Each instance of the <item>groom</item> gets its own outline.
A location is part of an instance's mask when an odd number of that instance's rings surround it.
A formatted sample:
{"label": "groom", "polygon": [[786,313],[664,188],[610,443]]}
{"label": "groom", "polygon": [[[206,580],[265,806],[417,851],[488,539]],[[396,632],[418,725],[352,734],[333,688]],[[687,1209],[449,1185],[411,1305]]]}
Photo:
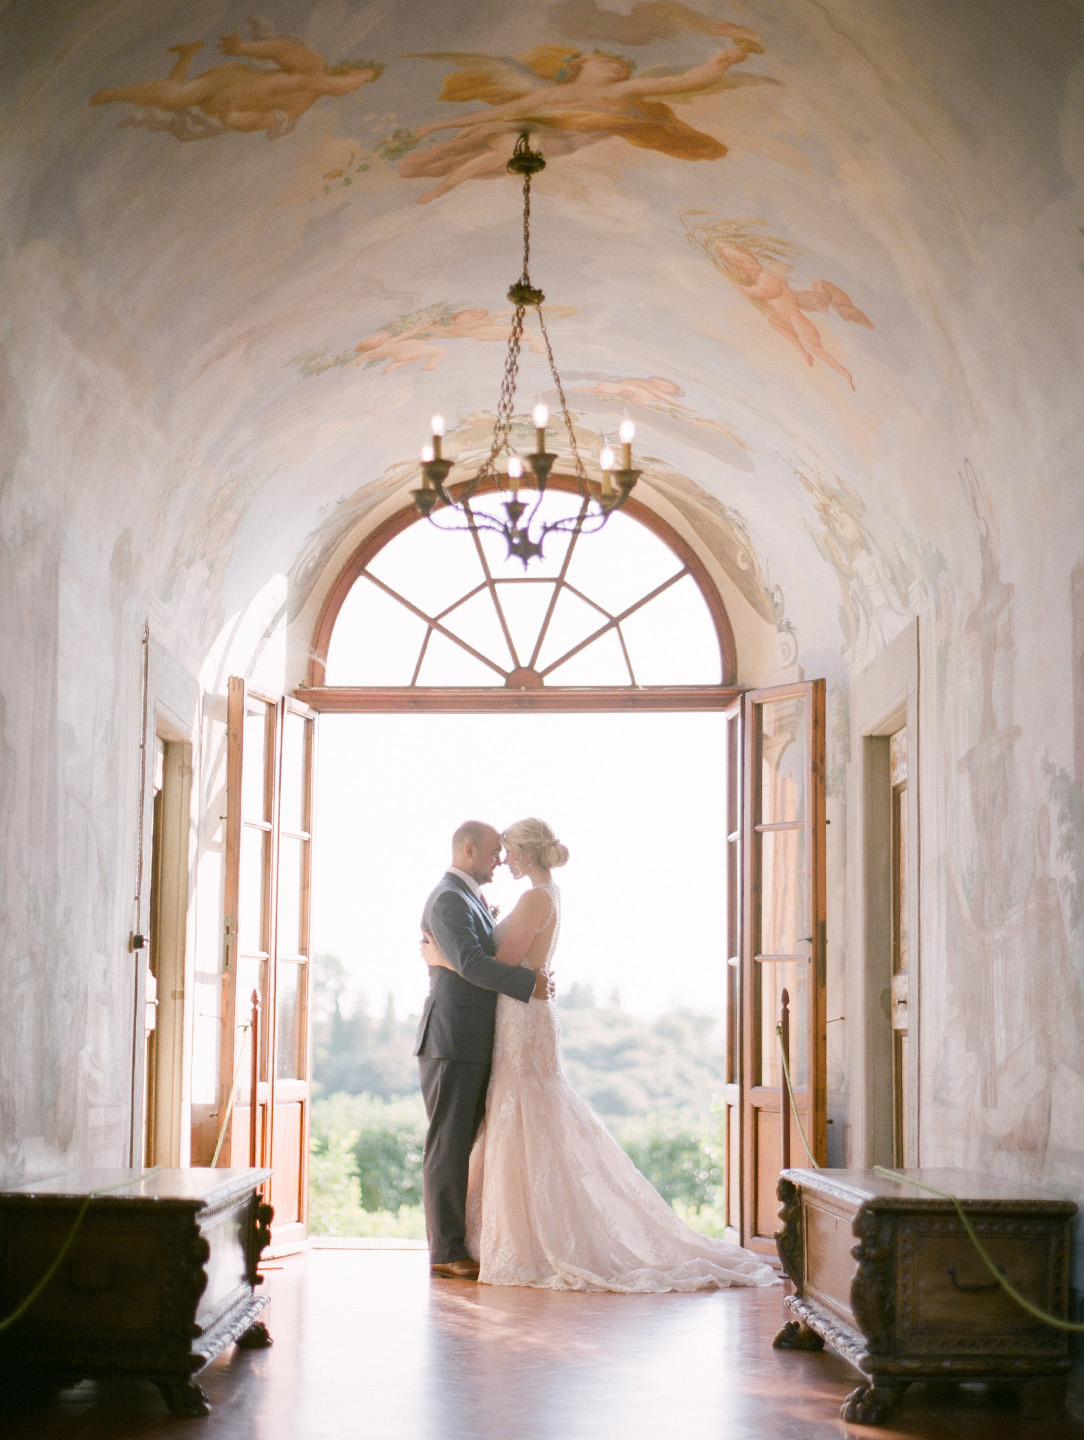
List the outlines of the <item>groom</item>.
{"label": "groom", "polygon": [[465,1219],[469,1154],[483,1116],[491,1063],[497,991],[527,1003],[534,994],[546,997],[546,975],[526,967],[507,966],[494,959],[493,920],[479,887],[490,882],[500,859],[501,839],[492,825],[467,820],[453,834],[451,866],[425,903],[422,926],[456,970],[430,966],[430,990],[422,1013],[414,1053],[418,1059],[421,1087],[429,1123],[423,1159],[423,1191],[432,1273],[455,1278],[477,1279],[479,1264],[468,1256],[465,1243]]}

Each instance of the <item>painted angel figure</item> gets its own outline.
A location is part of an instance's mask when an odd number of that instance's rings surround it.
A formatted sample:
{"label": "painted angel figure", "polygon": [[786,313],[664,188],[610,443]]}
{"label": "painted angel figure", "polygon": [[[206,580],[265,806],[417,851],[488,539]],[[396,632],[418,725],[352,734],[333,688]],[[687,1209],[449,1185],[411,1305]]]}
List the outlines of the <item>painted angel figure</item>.
{"label": "painted angel figure", "polygon": [[808,313],[836,313],[841,319],[873,329],[873,324],[840,287],[825,279],[814,280],[806,289],[794,289],[787,278],[794,266],[788,261],[795,247],[782,240],[754,231],[755,222],[689,223],[699,212],[692,211],[683,216],[690,240],[699,247],[730,282],[758,308],[773,328],[798,350],[810,367],[818,359],[847,380],[853,390],[855,386],[850,371],[828,351]]}
{"label": "painted angel figure", "polygon": [[[358,358],[351,364],[362,365],[374,360],[388,360],[382,374],[388,375],[402,365],[412,365],[419,360],[425,360],[422,370],[434,370],[450,353],[446,345],[434,345],[433,340],[507,340],[512,311],[497,316],[478,306],[436,315],[430,314],[412,323],[378,331],[362,340],[356,348]],[[537,355],[545,355],[546,349],[542,336],[524,330],[523,343]],[[549,305],[547,313],[553,319],[576,314],[569,305]]]}
{"label": "painted angel figure", "polygon": [[727,153],[727,146],[680,120],[658,97],[668,96],[676,101],[723,88],[729,69],[764,49],[754,31],[725,22],[711,22],[710,30],[731,42],[704,62],[679,73],[634,76],[632,64],[620,56],[553,45],[540,46],[512,60],[475,53],[432,53],[422,58],[451,61],[461,66],[446,77],[440,99],[453,102],[483,101],[490,108],[418,128],[418,139],[441,130],[458,130],[455,137],[405,156],[398,169],[405,178],[434,178],[440,182],[418,197],[418,204],[430,201],[468,180],[503,175],[512,147],[512,136],[527,130],[539,137],[546,156],[564,155],[614,135],[636,146],[685,160],[719,159]]}
{"label": "painted angel figure", "polygon": [[90,105],[125,102],[138,108],[120,124],[170,131],[179,141],[206,138],[231,130],[241,132],[265,131],[269,140],[288,134],[300,118],[320,97],[348,94],[378,78],[385,67],[373,61],[348,61],[328,66],[322,56],[295,36],[275,35],[269,22],[253,16],[249,21],[252,38],[244,42],[237,31],[218,42],[224,55],[251,58],[257,64],[223,63],[190,77],[189,68],[204,42],[196,41],[168,47],[178,57],[168,77],[104,89],[91,96]]}

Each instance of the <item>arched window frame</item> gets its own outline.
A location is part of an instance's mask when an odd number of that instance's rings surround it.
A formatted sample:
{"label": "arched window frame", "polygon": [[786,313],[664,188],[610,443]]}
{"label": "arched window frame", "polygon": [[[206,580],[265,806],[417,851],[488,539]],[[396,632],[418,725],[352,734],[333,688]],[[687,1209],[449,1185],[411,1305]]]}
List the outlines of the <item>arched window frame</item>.
{"label": "arched window frame", "polygon": [[[711,617],[720,650],[722,682],[714,685],[676,685],[550,686],[531,688],[460,686],[331,686],[325,684],[327,654],[338,616],[357,579],[385,546],[413,524],[424,524],[413,507],[404,507],[369,534],[348,559],[325,598],[313,633],[307,683],[296,691],[299,698],[316,710],[332,713],[493,712],[530,710],[559,712],[645,710],[710,710],[726,708],[741,691],[735,682],[737,667],[734,635],[725,606],[701,559],[678,532],[648,507],[630,497],[622,512],[649,530],[672,551],[697,586]],[[549,481],[549,489],[575,491],[575,481],[556,475]],[[579,544],[605,543],[605,539],[584,535]]]}

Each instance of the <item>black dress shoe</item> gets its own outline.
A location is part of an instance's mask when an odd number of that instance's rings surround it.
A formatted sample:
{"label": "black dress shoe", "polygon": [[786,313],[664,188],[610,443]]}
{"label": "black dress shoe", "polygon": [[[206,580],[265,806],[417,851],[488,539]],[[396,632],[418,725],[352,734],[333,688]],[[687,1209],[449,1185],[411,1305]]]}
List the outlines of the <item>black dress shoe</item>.
{"label": "black dress shoe", "polygon": [[444,1277],[471,1280],[477,1280],[480,1268],[478,1262],[468,1257],[464,1257],[447,1262],[431,1263],[431,1274]]}

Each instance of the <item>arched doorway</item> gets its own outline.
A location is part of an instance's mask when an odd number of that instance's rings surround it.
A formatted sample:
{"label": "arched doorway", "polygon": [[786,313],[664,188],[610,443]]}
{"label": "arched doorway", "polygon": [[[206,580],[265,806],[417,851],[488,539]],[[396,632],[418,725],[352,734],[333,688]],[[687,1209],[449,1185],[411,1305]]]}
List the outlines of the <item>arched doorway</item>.
{"label": "arched doorway", "polygon": [[[334,578],[314,629],[308,680],[289,701],[309,715],[495,715],[712,711],[719,715],[725,779],[698,800],[725,824],[726,854],[719,866],[717,912],[725,944],[727,1209],[734,1234],[770,1250],[780,1143],[781,1082],[772,1044],[781,983],[789,984],[800,1069],[796,1110],[823,1159],[823,849],[817,837],[823,822],[823,775],[817,773],[824,689],[801,685],[741,695],[731,625],[707,570],[690,545],[649,509],[631,502],[599,538],[576,531],[551,537],[545,558],[526,572],[494,535],[472,529],[448,536],[405,509],[365,538]],[[291,1016],[307,1016],[309,968],[290,955]],[[556,483],[544,499],[549,508],[575,516],[579,501]],[[275,1075],[279,1042],[260,1031],[268,1072]],[[291,1146],[308,1135],[304,1122],[286,1132]],[[277,1024],[275,1005],[259,1024]],[[230,1056],[222,1055],[221,1073],[228,1076]],[[742,808],[743,784],[754,803]]]}

